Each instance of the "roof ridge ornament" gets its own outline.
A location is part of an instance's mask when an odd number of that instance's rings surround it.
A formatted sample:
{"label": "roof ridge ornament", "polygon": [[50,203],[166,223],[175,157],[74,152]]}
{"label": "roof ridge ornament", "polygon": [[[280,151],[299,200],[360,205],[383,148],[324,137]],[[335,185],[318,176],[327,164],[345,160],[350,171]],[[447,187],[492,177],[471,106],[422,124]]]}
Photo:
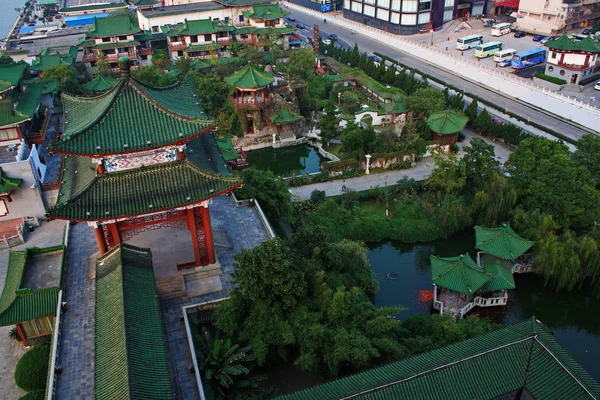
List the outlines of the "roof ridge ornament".
{"label": "roof ridge ornament", "polygon": [[131,60],[127,57],[121,57],[118,61],[118,63],[121,73],[122,78],[126,79],[130,78],[131,74]]}

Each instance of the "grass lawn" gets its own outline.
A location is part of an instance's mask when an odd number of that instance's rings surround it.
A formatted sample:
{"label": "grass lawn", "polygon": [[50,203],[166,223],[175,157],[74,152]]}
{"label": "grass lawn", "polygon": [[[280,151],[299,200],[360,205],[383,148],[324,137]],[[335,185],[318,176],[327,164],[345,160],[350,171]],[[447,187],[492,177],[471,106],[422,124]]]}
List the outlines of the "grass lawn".
{"label": "grass lawn", "polygon": [[325,145],[324,144],[323,149],[337,156],[341,160],[345,160],[351,158],[351,155],[346,154],[341,152],[342,145],[340,144],[328,144],[330,145]]}
{"label": "grass lawn", "polygon": [[[385,207],[385,202],[379,202],[375,200],[366,200],[360,202],[360,206],[363,211],[368,214],[375,214],[386,218]],[[394,200],[390,197],[388,204],[388,218],[395,218],[395,213]]]}

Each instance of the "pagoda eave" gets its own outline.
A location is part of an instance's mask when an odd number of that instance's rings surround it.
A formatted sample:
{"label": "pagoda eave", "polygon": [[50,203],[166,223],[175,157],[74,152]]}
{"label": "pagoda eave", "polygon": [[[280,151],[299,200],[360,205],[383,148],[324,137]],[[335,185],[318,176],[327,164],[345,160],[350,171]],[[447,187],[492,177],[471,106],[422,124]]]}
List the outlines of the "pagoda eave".
{"label": "pagoda eave", "polygon": [[53,215],[50,211],[45,215],[51,220],[57,219],[60,220],[66,220],[74,222],[110,222],[119,221],[151,214],[156,214],[178,209],[189,208],[192,206],[196,206],[204,202],[223,195],[243,186],[243,182],[240,182],[220,192],[212,194],[212,195],[206,198],[189,203],[180,205],[172,205],[159,209],[153,210],[155,209],[150,210],[146,213],[139,213],[128,215],[111,216],[104,218],[70,218],[59,215]]}
{"label": "pagoda eave", "polygon": [[145,148],[140,150],[132,151],[127,151],[119,152],[113,151],[105,153],[83,153],[71,151],[61,150],[54,147],[50,145],[48,150],[53,153],[57,154],[73,156],[95,158],[104,157],[114,155],[126,155],[131,154],[142,153],[170,146],[176,146],[183,145],[216,129],[218,125],[212,125],[212,126],[194,135],[178,141],[174,142]]}

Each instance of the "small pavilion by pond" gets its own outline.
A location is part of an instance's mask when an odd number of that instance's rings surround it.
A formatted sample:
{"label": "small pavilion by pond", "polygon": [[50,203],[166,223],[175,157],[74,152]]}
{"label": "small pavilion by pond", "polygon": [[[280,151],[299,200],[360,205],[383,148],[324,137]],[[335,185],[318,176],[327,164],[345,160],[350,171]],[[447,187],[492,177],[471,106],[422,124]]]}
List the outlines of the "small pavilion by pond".
{"label": "small pavilion by pond", "polygon": [[298,122],[304,119],[301,115],[286,107],[287,108],[281,108],[272,115],[269,118],[271,122],[276,128],[276,134],[273,132],[273,141],[275,142],[277,134],[279,136],[281,140],[290,139],[295,139],[296,127]]}
{"label": "small pavilion by pond", "polygon": [[516,288],[511,270],[495,263],[484,264],[482,268],[467,254],[454,257],[443,258],[435,256],[430,256],[432,267],[432,281],[434,285],[433,309],[439,310],[440,314],[448,313],[457,318],[461,318],[476,305],[484,307],[506,305],[508,297],[507,290]]}
{"label": "small pavilion by pond", "polygon": [[468,121],[468,118],[454,110],[446,110],[441,112],[431,114],[427,121],[427,125],[433,132],[435,142],[441,145],[455,144],[458,138],[458,133],[464,129]]}
{"label": "small pavilion by pond", "polygon": [[504,224],[498,228],[488,228],[475,226],[476,242],[476,249],[480,250],[477,256],[478,264],[490,262],[502,263],[514,273],[524,273],[531,272],[533,261],[531,254],[527,253],[535,243],[523,238],[516,233],[508,224]]}
{"label": "small pavilion by pond", "polygon": [[15,325],[20,338],[24,346],[32,345],[38,339],[51,334],[54,330],[55,320],[62,283],[62,274],[64,258],[64,245],[46,248],[30,248],[23,251],[10,251],[5,284],[0,299],[0,326],[6,326]]}

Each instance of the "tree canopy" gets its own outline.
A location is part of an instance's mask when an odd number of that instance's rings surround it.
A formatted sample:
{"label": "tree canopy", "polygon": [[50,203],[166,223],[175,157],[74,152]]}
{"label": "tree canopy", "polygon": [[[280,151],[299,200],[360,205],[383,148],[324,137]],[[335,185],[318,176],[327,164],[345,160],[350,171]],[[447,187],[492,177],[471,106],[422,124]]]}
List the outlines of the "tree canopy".
{"label": "tree canopy", "polygon": [[295,79],[306,79],[314,74],[315,65],[315,55],[310,48],[307,48],[303,50],[296,50],[292,52],[286,64],[286,68],[288,75]]}

